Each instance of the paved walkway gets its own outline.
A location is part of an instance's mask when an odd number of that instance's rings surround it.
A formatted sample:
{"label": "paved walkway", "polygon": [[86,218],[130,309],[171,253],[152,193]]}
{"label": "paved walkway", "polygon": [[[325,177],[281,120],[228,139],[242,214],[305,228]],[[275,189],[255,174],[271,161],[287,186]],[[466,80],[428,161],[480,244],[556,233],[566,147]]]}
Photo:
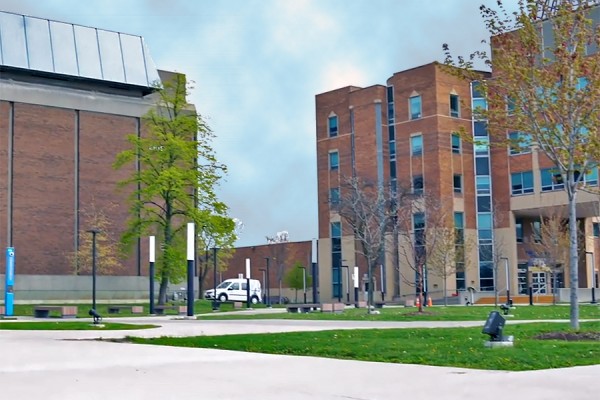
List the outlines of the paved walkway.
{"label": "paved walkway", "polygon": [[600,396],[597,380],[600,375],[600,365],[587,367],[525,372],[485,371],[454,368],[379,363],[248,353],[221,350],[178,348],[72,339],[113,338],[126,336],[178,336],[335,329],[411,327],[480,326],[483,322],[382,322],[263,320],[218,321],[175,319],[167,317],[145,317],[141,318],[118,318],[120,322],[153,323],[162,325],[157,329],[133,331],[0,331],[0,382],[1,398],[58,400],[131,399],[195,399],[291,400],[300,399],[397,399],[401,398],[458,400],[475,399],[558,399],[597,400]]}

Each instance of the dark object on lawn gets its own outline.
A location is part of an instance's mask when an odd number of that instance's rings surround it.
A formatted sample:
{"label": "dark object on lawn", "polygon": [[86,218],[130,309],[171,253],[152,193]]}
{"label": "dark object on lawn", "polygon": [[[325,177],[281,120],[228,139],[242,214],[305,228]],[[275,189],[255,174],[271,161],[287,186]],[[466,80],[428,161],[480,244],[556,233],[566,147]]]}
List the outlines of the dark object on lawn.
{"label": "dark object on lawn", "polygon": [[509,314],[510,306],[509,304],[502,304],[501,303],[500,308],[503,312],[504,315],[508,315]]}
{"label": "dark object on lawn", "polygon": [[500,314],[498,311],[491,311],[487,319],[483,328],[482,333],[486,334],[490,336],[490,340],[494,342],[503,340],[502,332],[506,321]]}
{"label": "dark object on lawn", "polygon": [[93,308],[89,310],[88,314],[93,317],[93,322],[94,324],[98,324],[102,319],[102,316]]}

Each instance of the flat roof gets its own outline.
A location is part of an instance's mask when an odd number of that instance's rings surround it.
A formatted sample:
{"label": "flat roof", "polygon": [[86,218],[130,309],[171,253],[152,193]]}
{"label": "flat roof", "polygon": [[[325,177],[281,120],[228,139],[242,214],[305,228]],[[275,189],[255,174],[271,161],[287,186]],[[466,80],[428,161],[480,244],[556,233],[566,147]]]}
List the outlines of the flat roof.
{"label": "flat roof", "polygon": [[35,71],[45,74],[64,76],[87,80],[104,81],[129,86],[151,88],[160,82],[159,75],[143,38],[139,36],[12,13],[0,11],[0,70],[26,70]]}

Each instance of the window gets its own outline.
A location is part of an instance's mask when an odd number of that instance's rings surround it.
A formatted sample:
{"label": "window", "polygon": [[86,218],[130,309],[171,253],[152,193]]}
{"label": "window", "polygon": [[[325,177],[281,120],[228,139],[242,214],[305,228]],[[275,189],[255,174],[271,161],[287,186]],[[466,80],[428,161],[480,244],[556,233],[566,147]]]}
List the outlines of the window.
{"label": "window", "polygon": [[509,133],[509,149],[510,155],[515,155],[527,153],[531,153],[531,135],[526,133],[516,131]]}
{"label": "window", "polygon": [[478,227],[478,237],[480,244],[483,243],[490,242],[492,239],[492,217],[491,213],[478,213],[477,219]]}
{"label": "window", "polygon": [[416,96],[410,97],[409,101],[410,107],[410,119],[417,119],[422,117],[422,102],[421,97],[422,96],[418,95]]}
{"label": "window", "polygon": [[600,223],[594,222],[593,225],[593,236],[596,237],[600,237]]}
{"label": "window", "polygon": [[559,171],[555,168],[548,168],[540,170],[541,178],[541,189],[543,192],[548,191],[560,190],[564,189],[564,184],[562,176]]}
{"label": "window", "polygon": [[541,243],[542,239],[541,222],[539,221],[535,221],[532,223],[533,239],[535,243]]}
{"label": "window", "polygon": [[422,155],[423,149],[423,140],[422,135],[416,135],[411,137],[411,153],[413,156],[417,156]]}
{"label": "window", "polygon": [[598,168],[594,167],[584,176],[584,180],[587,185],[593,186],[597,186],[598,184]]}
{"label": "window", "polygon": [[454,132],[451,136],[451,140],[452,152],[458,154],[462,153],[461,152],[461,139],[459,134],[455,133]]}
{"label": "window", "polygon": [[455,237],[455,244],[458,245],[462,245],[464,242],[464,213],[460,212],[455,212],[454,215]]}
{"label": "window", "polygon": [[488,136],[487,123],[488,122],[478,121],[474,123],[474,136],[478,137],[487,136]]}
{"label": "window", "polygon": [[454,175],[453,176],[453,189],[455,193],[462,193],[462,175],[456,174]]}
{"label": "window", "polygon": [[338,135],[338,120],[337,116],[330,116],[328,120],[329,135],[330,137],[334,137]]}
{"label": "window", "polygon": [[458,118],[460,115],[459,96],[455,94],[450,94],[450,116],[453,117]]}
{"label": "window", "polygon": [[516,238],[516,242],[519,243],[523,243],[523,223],[521,219],[517,219],[515,220]]}
{"label": "window", "polygon": [[526,172],[522,172],[516,173],[511,174],[511,191],[512,195],[519,195],[524,194],[533,193],[533,174],[530,170]]}
{"label": "window", "polygon": [[491,197],[489,196],[477,196],[477,211],[480,212],[491,212]]}
{"label": "window", "polygon": [[337,170],[339,167],[339,153],[336,151],[334,151],[329,153],[329,162],[330,170]]}
{"label": "window", "polygon": [[416,194],[422,194],[423,192],[424,184],[423,177],[421,176],[416,176],[414,177],[413,178],[413,193]]}
{"label": "window", "polygon": [[515,100],[513,97],[507,96],[506,101],[506,105],[507,113],[508,115],[512,115],[514,114],[515,106]]}
{"label": "window", "polygon": [[334,205],[339,204],[340,200],[340,189],[338,188],[330,188],[330,203]]}
{"label": "window", "polygon": [[476,155],[488,155],[489,145],[489,138],[487,137],[481,137],[476,140],[474,144],[475,152]]}
{"label": "window", "polygon": [[490,180],[489,176],[477,176],[476,179],[476,184],[477,194],[489,194],[490,192]]}
{"label": "window", "polygon": [[490,175],[489,168],[489,162],[488,157],[479,157],[475,159],[475,163],[476,175]]}

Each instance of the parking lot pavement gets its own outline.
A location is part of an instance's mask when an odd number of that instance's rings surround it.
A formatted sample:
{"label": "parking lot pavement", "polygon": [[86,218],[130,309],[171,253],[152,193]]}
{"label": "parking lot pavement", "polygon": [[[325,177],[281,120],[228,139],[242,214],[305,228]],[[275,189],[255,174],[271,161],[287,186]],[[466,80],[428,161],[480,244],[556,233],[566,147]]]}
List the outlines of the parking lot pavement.
{"label": "parking lot pavement", "polygon": [[[73,339],[89,339],[94,337],[147,336],[312,330],[365,327],[364,323],[317,321],[231,321],[175,320],[164,317],[136,318],[136,322],[153,322],[162,325],[157,329],[121,332],[67,331],[0,331],[0,384],[3,398],[62,400],[101,399],[237,399],[241,398],[266,400],[325,399],[396,399],[408,396],[415,399],[442,398],[446,400],[523,398],[532,399],[560,399],[595,400],[600,399],[596,381],[600,373],[600,366],[525,372],[484,371],[453,368],[379,363],[248,353],[210,349],[179,348]],[[372,327],[395,327],[405,323],[367,324]],[[435,326],[453,326],[466,324],[443,322]]]}

